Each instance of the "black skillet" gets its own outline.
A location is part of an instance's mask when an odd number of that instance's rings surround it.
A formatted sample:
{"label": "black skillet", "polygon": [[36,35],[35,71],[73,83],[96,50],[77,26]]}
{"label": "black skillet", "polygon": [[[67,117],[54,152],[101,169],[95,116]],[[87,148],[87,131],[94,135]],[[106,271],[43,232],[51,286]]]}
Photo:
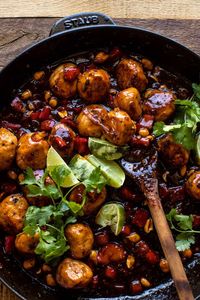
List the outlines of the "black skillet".
{"label": "black skillet", "polygon": [[[200,78],[200,57],[192,51],[177,43],[160,35],[138,28],[118,26],[107,16],[97,13],[86,13],[64,18],[58,21],[51,30],[50,37],[34,45],[15,58],[10,64],[1,71],[0,76],[1,108],[12,99],[13,91],[18,88],[29,79],[34,72],[45,66],[66,58],[67,56],[100,48],[116,46],[134,51],[134,52],[148,57],[162,67],[175,74],[180,74],[190,82],[198,82]],[[81,293],[69,291],[61,289],[54,289],[48,288],[22,270],[20,266],[13,257],[9,257],[4,254],[1,242],[0,243],[0,280],[22,299],[29,300],[44,299],[42,300],[69,299],[95,299],[93,298],[81,297]],[[145,300],[173,300],[177,299],[176,292],[171,279],[164,283],[137,296],[125,296],[112,298],[112,299],[127,300],[132,299]],[[196,255],[193,260],[187,267],[187,271],[195,296],[200,295],[200,255]]]}

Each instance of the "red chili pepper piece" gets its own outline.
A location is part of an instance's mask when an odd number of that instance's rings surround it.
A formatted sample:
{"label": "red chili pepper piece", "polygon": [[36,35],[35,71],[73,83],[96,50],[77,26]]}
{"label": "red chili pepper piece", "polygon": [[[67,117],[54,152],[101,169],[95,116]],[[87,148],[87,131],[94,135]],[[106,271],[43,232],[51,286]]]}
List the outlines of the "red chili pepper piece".
{"label": "red chili pepper piece", "polygon": [[131,231],[131,229],[129,225],[125,225],[122,227],[121,234],[124,234],[122,235],[126,236],[130,235]]}
{"label": "red chili pepper piece", "polygon": [[130,142],[131,146],[146,147],[148,147],[150,144],[150,140],[146,137],[142,137],[134,135],[133,137],[132,135]]}
{"label": "red chili pepper piece", "polygon": [[139,280],[135,280],[131,282],[130,289],[132,293],[132,294],[136,294],[141,292],[142,290],[142,286]]}
{"label": "red chili pepper piece", "polygon": [[65,124],[73,129],[76,129],[77,127],[76,123],[71,119],[67,117],[63,117],[65,118],[61,119],[61,123]]}
{"label": "red chili pepper piece", "polygon": [[122,55],[122,51],[118,48],[117,47],[115,48],[111,51],[109,56],[110,60],[115,60],[121,57]]}
{"label": "red chili pepper piece", "polygon": [[142,209],[137,209],[137,210],[132,220],[132,223],[136,225],[141,228],[143,228],[144,227],[149,216],[149,215],[148,211],[145,210],[141,208]]}
{"label": "red chili pepper piece", "polygon": [[200,216],[197,215],[193,215],[193,227],[200,227]]}
{"label": "red chili pepper piece", "polygon": [[44,121],[42,120],[47,120],[48,119],[51,112],[51,108],[49,107],[44,107],[39,114],[39,120]]}
{"label": "red chili pepper piece", "polygon": [[61,137],[55,136],[53,139],[54,143],[58,146],[58,148],[62,149],[60,148],[64,148],[68,145],[66,143]]}
{"label": "red chili pepper piece", "polygon": [[64,78],[66,81],[70,81],[70,82],[75,80],[78,76],[80,72],[79,68],[71,66],[72,67],[67,67],[64,72]]}
{"label": "red chili pepper piece", "polygon": [[106,277],[111,279],[115,279],[117,275],[117,271],[112,267],[111,266],[107,266],[105,270],[105,275]]}
{"label": "red chili pepper piece", "polygon": [[169,195],[170,199],[172,202],[173,203],[177,202],[182,201],[185,199],[185,191],[184,186],[178,186],[174,187],[170,187],[169,190]]}
{"label": "red chili pepper piece", "polygon": [[98,245],[103,246],[108,244],[109,240],[109,236],[107,232],[105,231],[101,232],[99,232],[95,234],[95,241]]}
{"label": "red chili pepper piece", "polygon": [[5,128],[13,130],[17,130],[21,128],[21,125],[20,124],[16,124],[5,121],[2,121],[2,126]]}
{"label": "red chili pepper piece", "polygon": [[146,253],[145,257],[146,261],[151,264],[155,264],[159,263],[160,260],[158,255],[155,251],[151,250],[150,250]]}
{"label": "red chili pepper piece", "polygon": [[143,115],[141,119],[140,119],[138,124],[137,122],[137,127],[138,129],[143,128],[152,129],[154,120],[154,116],[146,114],[144,115]]}
{"label": "red chili pepper piece", "polygon": [[106,265],[112,262],[116,262],[120,263],[120,262],[124,261],[126,253],[121,245],[120,245],[113,243],[109,243],[101,249],[99,251],[97,256],[97,260],[99,264]]}
{"label": "red chili pepper piece", "polygon": [[11,106],[15,111],[19,112],[23,112],[24,110],[24,106],[23,102],[18,98],[20,97],[16,97],[11,103]]}
{"label": "red chili pepper piece", "polygon": [[146,254],[147,253],[151,250],[150,249],[147,243],[142,240],[140,241],[137,243],[136,242],[135,249],[136,254],[142,257],[144,257]]}
{"label": "red chili pepper piece", "polygon": [[4,249],[6,254],[10,254],[12,251],[14,247],[15,237],[16,236],[6,236],[4,242]]}
{"label": "red chili pepper piece", "polygon": [[84,155],[88,154],[89,152],[88,143],[88,139],[86,138],[81,137],[77,136],[76,138],[75,136],[74,143],[74,148],[79,154]]}
{"label": "red chili pepper piece", "polygon": [[53,120],[44,120],[46,121],[42,121],[40,127],[42,131],[51,131],[51,130],[55,124],[55,121]]}
{"label": "red chili pepper piece", "polygon": [[39,118],[40,112],[32,112],[30,116],[31,120],[38,120]]}

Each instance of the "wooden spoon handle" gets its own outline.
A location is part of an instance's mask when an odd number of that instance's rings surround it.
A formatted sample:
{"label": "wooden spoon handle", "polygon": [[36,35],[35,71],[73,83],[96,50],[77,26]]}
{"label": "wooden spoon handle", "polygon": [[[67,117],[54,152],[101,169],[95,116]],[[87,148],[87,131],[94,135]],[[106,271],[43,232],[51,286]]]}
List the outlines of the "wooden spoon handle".
{"label": "wooden spoon handle", "polygon": [[157,233],[164,253],[169,265],[172,277],[174,281],[177,291],[180,300],[193,300],[194,298],[192,291],[185,272],[181,259],[175,245],[175,243],[164,212],[162,206],[158,193],[157,194],[154,189],[154,193],[147,193],[146,196],[148,200],[148,204]]}

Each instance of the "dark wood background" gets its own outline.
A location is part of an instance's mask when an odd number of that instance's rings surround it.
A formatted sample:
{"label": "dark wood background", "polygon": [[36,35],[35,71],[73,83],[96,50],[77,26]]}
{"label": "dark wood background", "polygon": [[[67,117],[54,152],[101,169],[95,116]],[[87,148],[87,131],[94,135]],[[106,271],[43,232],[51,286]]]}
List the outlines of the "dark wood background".
{"label": "dark wood background", "polygon": [[[19,53],[28,46],[48,36],[51,26],[59,18],[0,18],[0,70]],[[200,19],[193,20],[187,19],[188,20],[164,19],[124,19],[114,19],[117,24],[141,27],[164,35],[177,41],[183,44],[200,55]],[[18,298],[11,293],[7,288],[0,284],[0,300],[17,300]]]}

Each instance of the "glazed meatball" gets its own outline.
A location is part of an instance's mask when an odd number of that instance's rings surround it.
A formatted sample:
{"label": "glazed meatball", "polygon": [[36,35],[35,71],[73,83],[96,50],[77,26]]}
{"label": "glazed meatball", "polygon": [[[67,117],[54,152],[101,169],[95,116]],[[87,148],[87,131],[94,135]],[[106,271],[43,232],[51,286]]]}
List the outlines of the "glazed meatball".
{"label": "glazed meatball", "polygon": [[156,116],[155,117],[155,121],[164,121],[166,120],[174,113],[175,109],[175,101],[176,97],[171,91],[153,90],[147,90],[145,94],[145,101],[143,105],[143,109],[144,113],[152,115]]}
{"label": "glazed meatball", "polygon": [[49,137],[49,142],[56,150],[62,157],[66,157],[66,156],[70,157],[72,154],[74,147],[74,142],[75,134],[73,130],[69,127],[64,124],[60,123],[53,127],[51,133]]}
{"label": "glazed meatball", "polygon": [[86,71],[82,74],[79,75],[78,82],[78,86],[77,84],[79,96],[89,103],[92,103],[101,102],[106,100],[109,92],[110,84],[110,80],[109,76],[107,72],[101,69],[91,69],[93,70]]}
{"label": "glazed meatball", "polygon": [[196,171],[190,175],[186,183],[186,189],[189,195],[193,198],[200,201],[200,171]]}
{"label": "glazed meatball", "polygon": [[59,264],[56,275],[56,279],[59,285],[60,285],[65,288],[82,288],[87,286],[91,280],[93,276],[93,273],[90,267],[84,263],[80,261],[69,258],[66,258]]}
{"label": "glazed meatball", "polygon": [[78,68],[75,64],[71,63],[66,63],[57,67],[53,72],[50,77],[49,82],[51,89],[54,93],[56,96],[67,99],[68,98],[75,96],[75,95],[77,91],[77,78],[79,73],[79,69]]}
{"label": "glazed meatball", "polygon": [[40,169],[44,169],[46,165],[46,161],[47,153],[49,148],[49,144],[44,139],[44,133],[42,132],[38,132],[36,133],[24,133],[19,140],[17,151],[16,159],[17,165],[18,165],[20,169],[26,169],[29,167],[35,170]]}
{"label": "glazed meatball", "polygon": [[158,142],[158,150],[163,160],[170,168],[179,169],[187,164],[189,159],[189,152],[181,145],[176,143],[173,138],[171,134],[165,136],[160,138]]}
{"label": "glazed meatball", "polygon": [[134,87],[137,88],[140,92],[144,90],[146,87],[148,82],[143,70],[141,64],[137,62],[132,59],[122,59],[119,63],[116,68],[116,76],[118,84],[121,90],[122,89],[126,89],[130,87]]}
{"label": "glazed meatball", "polygon": [[114,100],[114,106],[126,111],[133,120],[137,120],[141,115],[142,114],[142,110],[140,100],[140,95],[139,91],[135,88],[131,87],[132,88],[129,88],[119,92],[116,96]]}
{"label": "glazed meatball", "polygon": [[17,143],[17,139],[15,135],[8,130],[4,128],[0,128],[0,171],[7,169],[10,167],[14,159],[16,151]]}
{"label": "glazed meatball", "polygon": [[16,237],[15,242],[15,247],[20,253],[25,254],[34,254],[34,251],[37,246],[39,242],[39,236],[40,235],[36,234],[34,236],[30,236],[30,235],[25,233],[21,233]]}
{"label": "glazed meatball", "polygon": [[102,128],[101,123],[102,125],[103,120],[107,114],[107,112],[105,108],[101,105],[90,105],[85,107],[79,115],[76,121],[77,123],[77,127],[80,135],[85,136],[100,137],[102,134]]}
{"label": "glazed meatball", "polygon": [[18,194],[12,194],[4,199],[0,204],[0,227],[1,227],[7,232],[11,234],[19,233],[22,229],[25,215],[28,208],[28,204],[26,200],[22,195]]}
{"label": "glazed meatball", "polygon": [[80,223],[75,223],[77,224],[69,224],[65,229],[65,235],[69,242],[72,257],[79,259],[85,257],[89,254],[91,250],[93,245],[94,239],[92,231],[88,225]]}
{"label": "glazed meatball", "polygon": [[[107,193],[106,190],[105,186],[100,193],[92,192],[87,193],[87,198],[86,202],[83,207],[84,216],[85,215],[90,215],[96,211],[105,201]],[[81,204],[83,199],[82,198],[85,187],[82,185],[80,185],[73,189],[73,190],[70,195],[69,200],[77,203]]]}
{"label": "glazed meatball", "polygon": [[135,122],[131,120],[130,116],[125,112],[116,108],[108,113],[104,121],[103,130],[103,134],[105,138],[106,139],[113,144],[121,146],[124,145],[130,141],[131,137],[135,132],[136,128]]}

